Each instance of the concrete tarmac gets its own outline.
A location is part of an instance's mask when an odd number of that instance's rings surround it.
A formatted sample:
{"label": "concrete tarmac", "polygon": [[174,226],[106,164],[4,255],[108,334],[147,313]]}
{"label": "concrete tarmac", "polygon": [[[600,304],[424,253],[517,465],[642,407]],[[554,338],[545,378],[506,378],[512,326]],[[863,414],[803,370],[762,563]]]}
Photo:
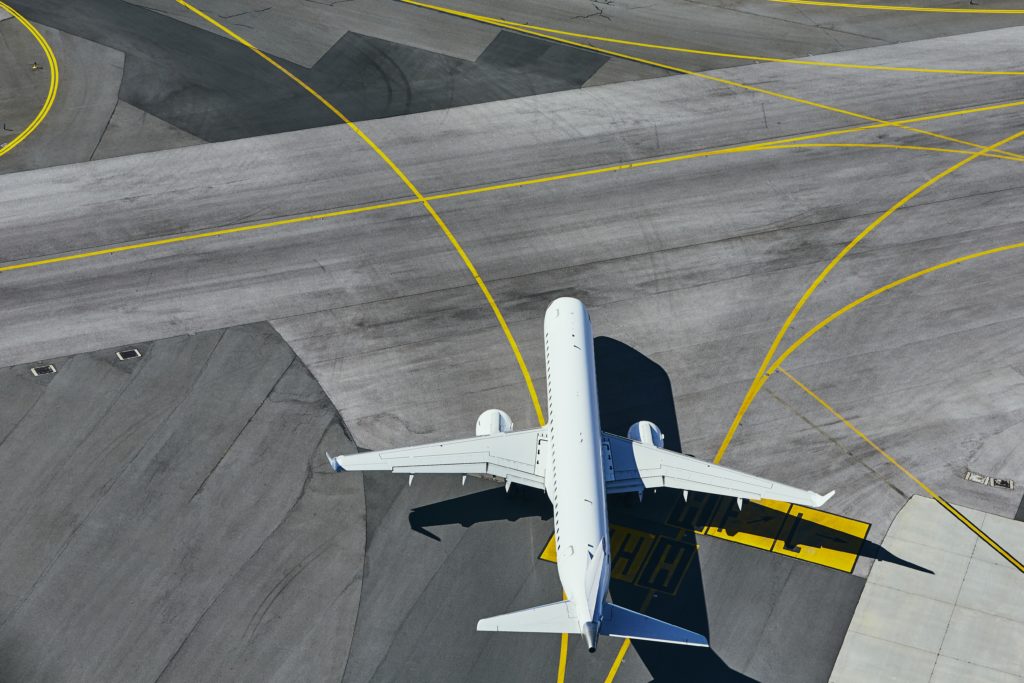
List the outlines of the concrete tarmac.
{"label": "concrete tarmac", "polygon": [[[781,320],[827,260],[897,199],[964,156],[927,150],[817,147],[714,156],[439,200],[435,203],[502,307],[543,397],[541,322],[545,307],[556,295],[580,296],[591,309],[595,331],[648,357],[668,379],[672,406],[658,421],[675,423],[684,450],[710,460]],[[523,427],[535,421],[522,376],[478,288],[434,222],[416,204],[3,272],[0,363],[14,365],[108,348],[130,339],[157,339],[269,320],[325,390],[360,448],[381,448],[467,435],[481,410],[502,406]],[[1011,518],[1021,496],[963,480],[965,467],[1011,478],[1023,477],[1008,445],[1022,417],[1019,287],[1024,262],[1011,251],[928,275],[842,317],[796,353],[785,366],[951,502]],[[480,638],[471,631],[475,618],[558,599],[553,567],[535,560],[550,533],[543,504],[509,502],[480,485],[467,487],[468,503],[429,508],[461,497],[457,478],[434,478],[407,488],[401,477],[365,476],[366,530],[362,591],[343,680],[522,680],[554,675],[558,640],[536,636]],[[407,197],[407,190],[345,127],[335,126],[7,176],[0,204],[0,233],[7,263]],[[557,93],[371,122],[364,128],[425,192],[444,192],[849,126],[849,117],[684,76]],[[630,650],[622,672],[665,680],[687,663],[727,680],[818,680],[831,669],[871,562],[862,558],[852,576],[704,538],[695,575],[678,594],[694,608],[666,608],[673,618],[707,622],[714,648],[707,661]],[[901,209],[850,254],[815,294],[784,341],[866,291],[943,260],[1019,240],[1021,207],[1019,161],[981,158],[944,179]],[[725,464],[819,490],[839,489],[828,510],[872,523],[869,541],[878,542],[916,486],[778,374],[754,402],[724,460]],[[991,77],[829,72],[763,64],[725,69],[717,74],[888,119],[1012,101],[1017,81]],[[952,37],[844,53],[832,59],[928,66],[954,52],[965,68],[1020,68],[1020,28],[967,37]],[[921,124],[986,146],[1024,127],[1019,108],[1005,109]],[[946,140],[885,128],[839,138],[848,142],[956,148]],[[581,679],[606,673],[614,648],[587,660],[573,642],[568,667]],[[433,537],[411,529],[410,511],[428,508]],[[664,504],[647,502],[636,517],[654,520]],[[323,440],[334,451],[350,445],[336,431]],[[829,621],[807,621],[826,603]]]}

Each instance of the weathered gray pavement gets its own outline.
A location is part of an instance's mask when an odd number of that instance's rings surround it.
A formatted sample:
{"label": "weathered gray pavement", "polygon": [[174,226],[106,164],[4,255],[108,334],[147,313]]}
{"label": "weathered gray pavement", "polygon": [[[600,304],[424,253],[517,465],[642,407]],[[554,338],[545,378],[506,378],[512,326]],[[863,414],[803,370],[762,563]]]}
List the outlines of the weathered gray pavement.
{"label": "weathered gray pavement", "polygon": [[[532,371],[541,372],[541,315],[552,297],[578,295],[590,306],[596,333],[622,341],[660,365],[668,377],[684,448],[711,459],[784,315],[827,261],[892,203],[963,156],[909,149],[805,148],[714,156],[440,200],[435,203],[496,297]],[[524,427],[535,420],[522,377],[483,297],[438,227],[415,204],[0,273],[0,364],[16,364],[269,319],[333,400],[358,446],[375,449],[468,434],[479,411],[502,406]],[[1013,454],[1022,413],[1020,250],[949,268],[903,286],[847,314],[799,350],[785,366],[951,502],[1012,518],[1021,496],[963,481],[963,468],[1021,480],[1024,466]],[[331,127],[6,176],[0,200],[2,259],[13,262],[407,197],[401,183],[344,127]],[[534,636],[473,640],[472,622],[479,617],[558,598],[552,568],[534,560],[551,528],[533,514],[513,524],[442,524],[441,543],[409,530],[408,509],[459,496],[458,479],[415,484],[367,477],[366,565],[346,680],[406,680],[413,669],[426,680],[536,679],[555,672],[558,640]],[[857,122],[841,115],[684,76],[534,97],[367,123],[365,129],[425,192],[436,193],[836,128]],[[698,572],[717,664],[703,664],[723,676],[789,681],[830,669],[860,591],[861,579],[707,539]],[[785,342],[859,295],[914,271],[976,251],[1020,241],[1021,179],[1019,161],[979,159],[944,179],[894,214],[843,261],[810,300]],[[819,490],[839,489],[828,510],[873,523],[870,540],[878,541],[916,486],[778,374],[751,406],[724,463]],[[888,119],[1007,102],[1020,96],[1019,81],[1006,78],[841,72],[755,64],[715,74]],[[930,66],[955,54],[960,68],[1022,68],[1019,28],[972,38],[958,37],[845,53],[832,59]],[[985,146],[1024,128],[1022,110],[1009,108],[919,124]],[[887,127],[831,140],[955,148],[948,142]],[[573,649],[569,671],[606,670],[615,651],[606,647],[588,664]],[[630,652],[622,670],[637,678],[658,658]],[[805,614],[832,599],[835,620],[809,625]],[[801,625],[822,638],[822,652],[802,652]],[[758,620],[743,622],[747,602],[757,606]],[[780,592],[791,597],[784,613],[775,610]],[[787,665],[772,669],[768,650]]]}

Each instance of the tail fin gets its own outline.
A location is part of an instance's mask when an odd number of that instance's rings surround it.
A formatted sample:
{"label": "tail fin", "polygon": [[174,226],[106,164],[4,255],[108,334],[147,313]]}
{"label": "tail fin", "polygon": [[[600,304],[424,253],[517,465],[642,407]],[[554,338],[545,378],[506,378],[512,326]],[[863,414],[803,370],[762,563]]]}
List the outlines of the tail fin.
{"label": "tail fin", "polygon": [[477,625],[477,631],[531,632],[540,633],[580,633],[580,627],[576,616],[575,609],[571,602],[567,600],[480,620]]}
{"label": "tail fin", "polygon": [[603,607],[603,616],[600,628],[601,635],[701,647],[709,647],[706,637],[688,630],[607,602]]}

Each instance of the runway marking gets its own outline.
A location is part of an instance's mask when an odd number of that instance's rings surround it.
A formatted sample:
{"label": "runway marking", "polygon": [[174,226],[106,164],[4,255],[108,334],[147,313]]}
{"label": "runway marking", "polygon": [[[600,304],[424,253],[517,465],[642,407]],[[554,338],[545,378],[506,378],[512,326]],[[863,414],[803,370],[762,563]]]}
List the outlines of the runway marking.
{"label": "runway marking", "polygon": [[[544,27],[522,28],[499,19],[459,11],[414,0],[398,0],[402,3],[447,14],[498,27],[595,52],[636,62],[673,72],[692,76],[828,111],[888,126],[894,126],[917,133],[975,148],[982,148],[982,145],[925,130],[907,126],[895,121],[889,121],[814,101],[730,80],[702,72],[694,71],[575,41],[539,32],[541,30],[549,30]],[[1022,155],[1012,155],[1016,157],[1024,158]]]}
{"label": "runway marking", "polygon": [[49,44],[35,26],[5,2],[0,1],[0,7],[7,12],[30,32],[45,54],[49,70],[49,87],[47,96],[40,110],[26,128],[8,143],[0,147],[0,157],[4,156],[24,141],[39,126],[49,113],[54,103],[59,85],[59,66],[55,56]]}
{"label": "runway marking", "polygon": [[357,125],[315,90],[275,60],[233,31],[184,0],[177,0],[177,2],[227,35],[248,48],[290,79],[315,98],[342,121],[381,158],[419,201],[441,230],[468,270],[484,296],[502,330],[515,358],[526,385],[539,424],[543,425],[545,421],[543,411],[533,381],[517,343],[498,305],[472,261],[452,232],[427,199],[423,196],[418,188],[376,143]]}
{"label": "runway marking", "polygon": [[982,152],[991,151],[1024,135],[1023,129],[985,148],[979,152],[975,152],[930,178],[900,199],[873,221],[848,243],[843,248],[820,272],[800,297],[780,327],[757,371],[739,408],[730,425],[713,461],[716,465],[722,460],[743,416],[769,376],[764,372],[771,362],[783,338],[798,314],[812,294],[828,275],[858,243],[865,238],[890,216],[922,192],[980,156]]}
{"label": "runway marking", "polygon": [[[517,28],[537,29],[545,33],[574,37],[583,39],[648,49],[740,60],[791,64],[820,67],[934,74],[997,76],[1024,76],[1024,71],[995,71],[891,66],[827,62],[731,53],[696,49],[627,40],[561,30],[501,19],[496,19],[506,26]],[[787,0],[772,0],[779,2]]]}
{"label": "runway marking", "polygon": [[[970,155],[970,151],[944,148],[876,143],[830,143],[784,144],[788,140],[796,140],[854,132],[865,128],[854,128],[802,136],[715,150],[709,150],[674,156],[643,160],[596,168],[429,195],[423,198],[431,202],[502,190],[526,187],[546,183],[666,164],[685,160],[730,154],[777,149],[789,149],[823,147],[844,147],[894,149]],[[197,240],[375,211],[422,203],[418,198],[407,198],[358,207],[201,232],[109,247],[82,252],[51,256],[45,258],[0,266],[0,272],[12,271]],[[989,153],[982,156],[1019,162],[1018,160],[998,154]],[[932,116],[953,116],[956,112]]]}
{"label": "runway marking", "polygon": [[[556,679],[557,683],[564,683],[566,672],[568,644],[568,633],[562,633],[560,641],[559,661],[557,671],[557,675]],[[567,599],[567,596],[563,589],[562,596],[563,601]]]}
{"label": "runway marking", "polygon": [[979,14],[1024,14],[1024,9],[942,8],[936,7],[903,6],[831,2],[824,0],[768,0],[771,2],[787,4],[870,10],[917,12]]}
{"label": "runway marking", "polygon": [[949,503],[901,464],[897,460],[868,437],[822,398],[780,366],[779,371],[805,392],[867,444],[914,482],[953,516],[998,553],[1020,572],[1024,573],[1024,565]]}

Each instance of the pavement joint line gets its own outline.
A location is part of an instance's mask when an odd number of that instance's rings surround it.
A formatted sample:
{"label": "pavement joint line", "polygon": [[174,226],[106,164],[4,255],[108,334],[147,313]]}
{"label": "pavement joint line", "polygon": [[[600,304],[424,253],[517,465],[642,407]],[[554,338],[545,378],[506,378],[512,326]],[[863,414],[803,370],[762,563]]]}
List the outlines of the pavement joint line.
{"label": "pavement joint line", "polygon": [[1023,129],[962,159],[930,178],[900,199],[881,214],[844,246],[840,252],[830,260],[805,290],[789,313],[777,332],[754,377],[729,427],[713,460],[716,465],[722,460],[743,417],[768,377],[766,370],[774,359],[775,353],[797,316],[816,289],[855,246],[869,235],[890,216],[922,192],[985,153],[991,151],[1024,135]]}
{"label": "pavement joint line", "polygon": [[315,90],[270,56],[230,29],[184,0],[176,0],[179,4],[220,30],[229,37],[248,48],[306,91],[340,119],[383,160],[419,201],[453,247],[473,278],[490,307],[514,356],[527,388],[539,425],[543,426],[545,422],[544,415],[534,383],[518,345],[496,301],[472,261],[448,226],[418,188],[382,149],[355,123]]}
{"label": "pavement joint line", "polygon": [[981,540],[991,547],[1020,572],[1024,574],[1024,565],[972,522],[951,504],[933,490],[901,464],[892,456],[873,441],[821,397],[801,382],[782,367],[778,370],[841,422],[862,440],[918,485],[923,490],[960,522],[970,530]]}
{"label": "pavement joint line", "polygon": [[[655,50],[758,62],[782,63],[809,66],[846,69],[955,75],[1002,76],[1024,76],[1024,71],[994,71],[938,68],[890,66],[850,63],[841,63],[750,55],[713,51],[634,41],[561,30],[506,20],[500,20],[504,24],[511,27],[531,29],[535,28],[543,32],[595,41]],[[787,0],[772,0],[780,3]]]}
{"label": "pavement joint line", "polygon": [[866,10],[938,13],[987,14],[1024,14],[1024,9],[1017,9],[1009,8],[1005,9],[965,8],[952,8],[909,6],[885,5],[832,2],[825,0],[769,0],[767,1],[783,4],[805,5],[835,8],[848,8]]}
{"label": "pavement joint line", "polygon": [[4,2],[0,1],[0,7],[8,13],[30,32],[45,54],[49,69],[49,87],[47,95],[41,108],[32,121],[14,138],[8,143],[0,147],[0,157],[6,155],[30,136],[48,115],[55,101],[59,85],[59,65],[52,49],[46,40],[33,24],[26,19],[13,8]]}
{"label": "pavement joint line", "polygon": [[[558,37],[540,32],[548,29],[544,27],[523,28],[501,19],[459,11],[414,0],[398,0],[405,4],[459,17],[564,44],[605,55],[616,57],[677,73],[688,75],[757,93],[876,123],[885,126],[892,126],[973,148],[983,148],[983,145],[904,125],[896,121],[889,121],[822,103],[734,81],[707,73],[690,70],[579,42]],[[1023,159],[1024,155],[1013,155]]]}

